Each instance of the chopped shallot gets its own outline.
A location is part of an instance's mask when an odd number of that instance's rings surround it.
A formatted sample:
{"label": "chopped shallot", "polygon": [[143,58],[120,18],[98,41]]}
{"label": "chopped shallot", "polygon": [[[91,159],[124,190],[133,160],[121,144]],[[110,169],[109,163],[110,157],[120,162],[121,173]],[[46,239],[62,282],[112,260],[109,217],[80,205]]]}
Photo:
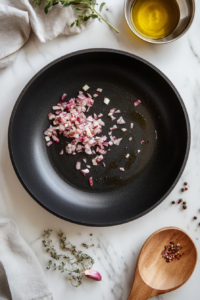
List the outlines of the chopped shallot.
{"label": "chopped shallot", "polygon": [[111,100],[105,97],[104,100],[104,102],[107,106],[109,103],[110,101]]}
{"label": "chopped shallot", "polygon": [[86,166],[88,169],[92,167],[90,165],[86,165]]}
{"label": "chopped shallot", "polygon": [[50,141],[45,144],[48,146],[49,146],[54,143],[51,141]]}
{"label": "chopped shallot", "polygon": [[137,150],[139,154],[141,151],[141,150]]}
{"label": "chopped shallot", "polygon": [[90,186],[93,186],[93,178],[91,177],[90,176],[89,181]]}
{"label": "chopped shallot", "polygon": [[116,110],[115,113],[121,113],[121,111],[120,110]]}
{"label": "chopped shallot", "polygon": [[98,93],[99,92],[102,92],[104,90],[101,88],[97,88]]}
{"label": "chopped shallot", "polygon": [[98,95],[96,92],[93,96],[94,98],[99,96]]}
{"label": "chopped shallot", "polygon": [[67,95],[67,94],[64,93],[61,98],[63,101]]}
{"label": "chopped shallot", "polygon": [[98,118],[102,117],[103,115],[101,112],[98,116]]}
{"label": "chopped shallot", "polygon": [[129,140],[130,142],[132,139],[132,137],[130,137]]}
{"label": "chopped shallot", "polygon": [[62,150],[58,153],[61,155],[65,154],[64,153],[64,151]]}
{"label": "chopped shallot", "polygon": [[126,128],[122,128],[120,129],[124,132],[128,130]]}
{"label": "chopped shallot", "polygon": [[126,123],[123,118],[122,116],[117,120],[117,124],[125,124]]}
{"label": "chopped shallot", "polygon": [[144,140],[143,140],[139,143],[143,144],[144,142]]}
{"label": "chopped shallot", "polygon": [[83,86],[82,88],[85,92],[86,91],[90,88],[87,84]]}
{"label": "chopped shallot", "polygon": [[124,157],[129,158],[130,154],[128,154]]}
{"label": "chopped shallot", "polygon": [[50,140],[50,137],[49,136],[45,136],[46,143],[47,142],[51,141]]}
{"label": "chopped shallot", "polygon": [[87,169],[83,169],[85,170],[81,170],[81,171],[85,177],[89,172],[89,170]]}
{"label": "chopped shallot", "polygon": [[102,163],[105,168],[106,166],[106,165],[103,161]]}
{"label": "chopped shallot", "polygon": [[120,168],[119,167],[120,171],[125,171],[125,169],[124,168]]}
{"label": "chopped shallot", "polygon": [[83,160],[86,164],[87,160],[85,157]]}
{"label": "chopped shallot", "polygon": [[139,100],[138,100],[134,102],[134,105],[137,106],[142,102]]}
{"label": "chopped shallot", "polygon": [[130,128],[133,128],[133,125],[135,124],[131,123],[130,124]]}
{"label": "chopped shallot", "polygon": [[82,162],[78,161],[76,163],[76,170],[80,170],[81,168],[81,163]]}

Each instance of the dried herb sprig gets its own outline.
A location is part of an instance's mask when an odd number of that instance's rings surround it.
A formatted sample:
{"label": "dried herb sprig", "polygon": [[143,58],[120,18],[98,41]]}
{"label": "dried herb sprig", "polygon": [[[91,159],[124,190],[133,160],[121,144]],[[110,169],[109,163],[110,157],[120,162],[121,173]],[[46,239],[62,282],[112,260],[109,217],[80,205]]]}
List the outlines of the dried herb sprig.
{"label": "dried herb sprig", "polygon": [[[76,246],[72,245],[67,239],[64,235],[64,233],[58,233],[60,245],[60,248],[65,251],[69,251],[69,255],[62,254],[58,254],[52,242],[51,237],[52,229],[47,229],[49,230],[44,230],[44,234],[43,245],[48,253],[49,253],[52,259],[59,261],[61,258],[65,260],[67,262],[63,262],[63,261],[58,264],[54,263],[50,259],[47,267],[48,271],[49,269],[58,270],[62,272],[60,273],[67,272],[68,272],[69,278],[70,281],[73,286],[77,287],[81,285],[83,276],[85,271],[91,269],[94,263],[94,259],[90,256],[76,249]],[[68,266],[67,268],[67,264],[68,262]]]}
{"label": "dried herb sprig", "polygon": [[[84,22],[89,20],[90,19],[98,19],[99,21],[103,21],[102,20],[106,23],[118,33],[119,31],[106,20],[101,14],[101,12],[105,4],[105,2],[101,3],[99,7],[99,13],[95,8],[95,6],[99,4],[94,0],[32,0],[34,3],[34,7],[40,6],[44,1],[44,10],[46,14],[47,14],[49,10],[53,8],[53,6],[60,4],[65,8],[65,7],[69,7],[70,5],[74,5],[76,6],[81,4],[84,7],[75,7],[74,10],[76,11],[83,12],[77,16],[79,17],[69,26],[71,27],[75,26],[73,25],[79,26]],[[91,11],[91,13],[87,13],[86,9]]]}

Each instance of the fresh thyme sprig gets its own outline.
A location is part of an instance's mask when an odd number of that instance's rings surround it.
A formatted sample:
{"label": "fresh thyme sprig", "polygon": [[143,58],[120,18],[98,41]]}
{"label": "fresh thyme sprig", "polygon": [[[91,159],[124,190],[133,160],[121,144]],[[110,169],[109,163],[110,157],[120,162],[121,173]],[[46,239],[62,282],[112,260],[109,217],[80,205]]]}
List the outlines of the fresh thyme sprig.
{"label": "fresh thyme sprig", "polygon": [[[99,7],[99,13],[95,8],[95,6],[99,4],[94,0],[32,0],[34,3],[34,7],[40,6],[44,1],[44,10],[46,14],[47,14],[50,9],[54,6],[60,4],[64,7],[69,7],[70,5],[74,5],[76,6],[81,4],[84,6],[82,7],[75,7],[74,10],[77,11],[82,12],[82,14],[79,14],[77,19],[69,26],[72,27],[76,24],[76,26],[80,26],[83,22],[87,21],[92,18],[93,19],[98,19],[99,21],[103,21],[102,20],[115,30],[118,34],[119,31],[106,20],[101,14],[101,12],[105,4],[105,2],[101,3]],[[86,12],[86,9],[90,9],[91,13]]]}
{"label": "fresh thyme sprig", "polygon": [[[94,263],[94,259],[90,256],[76,249],[76,246],[72,245],[67,239],[64,235],[64,233],[58,233],[59,238],[60,248],[64,251],[68,251],[69,255],[62,254],[58,254],[52,242],[51,237],[52,229],[47,229],[49,230],[44,230],[44,240],[42,241],[44,246],[46,250],[50,255],[52,259],[59,261],[61,257],[63,259],[67,262],[59,262],[61,263],[59,264],[54,263],[50,259],[48,265],[47,269],[49,269],[58,270],[62,272],[60,273],[67,272],[70,277],[69,279],[72,285],[76,287],[80,286],[82,283],[83,273],[86,269],[87,270],[91,269]],[[74,282],[78,282],[75,286]],[[68,263],[69,267],[67,267],[67,263]],[[71,269],[70,267],[71,264]]]}

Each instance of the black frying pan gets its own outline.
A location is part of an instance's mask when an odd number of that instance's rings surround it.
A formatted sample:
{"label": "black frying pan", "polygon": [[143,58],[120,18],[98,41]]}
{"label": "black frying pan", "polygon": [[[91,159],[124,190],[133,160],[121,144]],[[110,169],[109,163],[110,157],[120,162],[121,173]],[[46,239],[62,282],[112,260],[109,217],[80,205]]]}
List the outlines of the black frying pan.
{"label": "black frying pan", "polygon": [[[95,226],[108,226],[128,222],[144,215],[162,202],[175,186],[183,171],[188,157],[190,142],[190,129],[188,117],[183,101],[175,88],[168,78],[152,65],[144,60],[131,54],[111,49],[90,49],[69,54],[60,58],[48,65],[35,75],[23,90],[14,107],[10,121],[8,137],[10,156],[16,173],[24,187],[33,198],[43,207],[60,218],[80,224]],[[59,155],[60,151],[66,146],[66,140],[62,138],[60,144],[54,144],[48,148],[45,143],[43,133],[50,123],[46,115],[51,111],[51,106],[56,104],[64,92],[68,94],[67,99],[73,98],[85,83],[91,87],[89,91],[92,95],[98,87],[103,88],[102,92],[88,114],[101,112],[105,115],[102,119],[107,123],[102,132],[106,134],[114,123],[107,115],[110,109],[114,107],[121,110],[126,123],[124,127],[129,129],[124,134],[119,128],[115,132],[115,137],[124,137],[119,147],[113,146],[105,156],[106,169],[101,163],[96,167],[92,168],[90,174],[94,181],[93,188],[89,186],[88,180],[89,176],[85,177],[75,169],[75,162],[87,157],[87,164],[91,164],[91,157],[81,153],[74,156],[66,154]],[[104,96],[112,100],[108,106],[103,103]],[[136,107],[132,104],[139,98],[143,103]],[[119,167],[126,167],[126,172],[120,172]],[[130,131],[130,122],[134,122],[134,128]],[[127,153],[131,154],[131,159],[124,158]],[[131,135],[133,141],[128,141]],[[147,143],[141,144],[142,139]]]}

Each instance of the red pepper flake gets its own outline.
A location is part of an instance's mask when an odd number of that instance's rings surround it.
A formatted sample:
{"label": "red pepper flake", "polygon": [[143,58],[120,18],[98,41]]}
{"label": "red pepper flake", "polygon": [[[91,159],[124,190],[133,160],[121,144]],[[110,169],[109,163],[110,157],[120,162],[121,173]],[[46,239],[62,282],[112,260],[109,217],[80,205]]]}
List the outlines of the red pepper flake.
{"label": "red pepper flake", "polygon": [[182,254],[178,251],[183,248],[182,247],[181,248],[179,243],[176,244],[172,241],[170,241],[169,245],[167,245],[165,246],[163,251],[161,253],[162,256],[166,261],[168,263],[172,262],[170,261],[179,260],[181,258],[184,253]]}

